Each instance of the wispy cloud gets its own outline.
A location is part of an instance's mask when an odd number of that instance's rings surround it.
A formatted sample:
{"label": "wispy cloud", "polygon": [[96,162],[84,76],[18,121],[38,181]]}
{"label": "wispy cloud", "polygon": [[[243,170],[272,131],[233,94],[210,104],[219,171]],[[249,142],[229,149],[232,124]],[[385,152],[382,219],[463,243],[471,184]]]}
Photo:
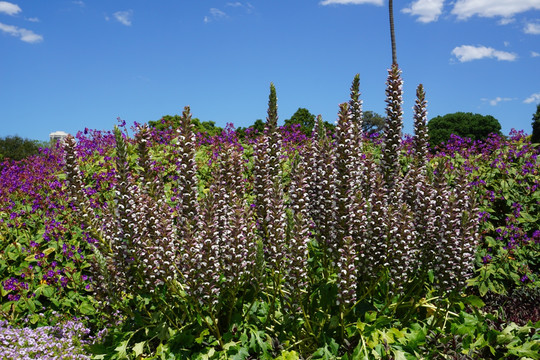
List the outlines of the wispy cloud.
{"label": "wispy cloud", "polygon": [[223,11],[219,9],[215,8],[210,8],[209,13],[210,11],[210,15],[204,17],[204,22],[207,23],[217,19],[224,18],[228,17],[228,15]]}
{"label": "wispy cloud", "polygon": [[510,18],[504,17],[505,18],[501,18],[498,22],[499,25],[507,25],[511,23],[514,23],[515,21],[515,19],[514,18]]}
{"label": "wispy cloud", "polygon": [[77,1],[72,1],[72,3],[80,6],[81,7],[85,7],[85,5],[84,1],[79,0]]}
{"label": "wispy cloud", "polygon": [[465,62],[487,58],[495,58],[501,61],[513,61],[517,59],[517,55],[516,54],[498,50],[490,47],[482,46],[463,45],[453,49],[452,54],[461,62]]}
{"label": "wispy cloud", "polygon": [[531,51],[531,57],[540,57],[540,53],[533,51]]}
{"label": "wispy cloud", "polygon": [[540,0],[457,0],[454,5],[452,12],[455,15],[460,19],[467,19],[473,16],[490,17],[496,17],[511,18],[516,14],[531,10],[540,9]]}
{"label": "wispy cloud", "polygon": [[21,8],[17,5],[6,1],[0,1],[0,13],[4,13],[12,16],[17,14],[21,12]]}
{"label": "wispy cloud", "polygon": [[26,18],[27,21],[34,22],[40,22],[39,18],[35,17],[31,17],[33,18]]}
{"label": "wispy cloud", "polygon": [[534,93],[529,97],[522,102],[529,104],[527,103],[540,103],[540,93]]}
{"label": "wispy cloud", "polygon": [[22,41],[29,43],[38,43],[43,41],[43,36],[35,33],[32,31],[24,28],[20,28],[16,26],[0,23],[0,31],[1,31],[10,35],[18,38]]}
{"label": "wispy cloud", "polygon": [[539,35],[540,33],[540,23],[527,23],[523,30],[524,32],[528,34]]}
{"label": "wispy cloud", "polygon": [[443,10],[444,0],[417,0],[411,3],[409,7],[402,9],[402,12],[410,14],[414,16],[418,16],[418,21],[420,22],[427,23],[437,21]]}
{"label": "wispy cloud", "polygon": [[481,99],[484,101],[488,102],[491,106],[495,106],[499,104],[497,103],[504,102],[515,100],[514,98],[501,97],[497,97],[494,99]]}
{"label": "wispy cloud", "polygon": [[133,10],[127,10],[125,11],[119,11],[114,13],[113,15],[117,21],[126,26],[131,26],[132,24]]}
{"label": "wispy cloud", "polygon": [[384,0],[324,0],[319,2],[320,5],[335,5],[340,4],[344,5],[353,4],[371,4],[378,5],[382,6],[384,4]]}
{"label": "wispy cloud", "polygon": [[254,7],[251,3],[247,2],[243,3],[239,1],[235,1],[237,2],[230,2],[226,3],[226,5],[227,7],[240,8],[244,9],[247,13],[251,13],[254,9]]}

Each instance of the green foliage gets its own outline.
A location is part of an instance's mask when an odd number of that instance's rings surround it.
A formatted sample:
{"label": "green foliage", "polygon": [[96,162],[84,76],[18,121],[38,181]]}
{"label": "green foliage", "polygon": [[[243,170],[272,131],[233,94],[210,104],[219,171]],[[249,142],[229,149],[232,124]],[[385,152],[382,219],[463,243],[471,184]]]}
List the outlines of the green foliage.
{"label": "green foliage", "polygon": [[377,113],[368,110],[363,112],[362,130],[367,134],[380,133],[384,129],[384,125],[386,120],[383,116]]}
{"label": "green foliage", "polygon": [[[300,131],[307,136],[311,136],[316,122],[316,116],[310,113],[308,109],[302,108],[298,108],[298,110],[292,115],[290,119],[285,119],[285,126],[290,125],[296,124],[300,125]],[[333,133],[335,129],[335,125],[328,122],[324,120],[323,124],[327,132]]]}
{"label": "green foliage", "polygon": [[485,116],[471,113],[457,112],[458,113],[447,114],[443,116],[438,116],[431,119],[428,123],[429,142],[433,147],[449,140],[451,134],[469,138],[473,140],[483,140],[487,138],[490,133],[500,134],[501,126],[498,120],[489,114]]}
{"label": "green foliage", "polygon": [[316,116],[310,113],[308,109],[304,108],[298,108],[298,110],[292,115],[290,119],[285,119],[285,125],[300,124],[300,131],[304,133],[305,135],[310,136],[312,132],[315,122]]}
{"label": "green foliage", "polygon": [[540,142],[540,104],[537,105],[537,110],[535,114],[533,114],[532,131],[531,142],[534,143],[539,144]]}
{"label": "green foliage", "polygon": [[[208,134],[208,136],[220,135],[223,130],[221,127],[216,126],[214,121],[205,121],[201,122],[198,118],[192,118],[192,125],[193,123],[195,133],[199,133],[197,132]],[[180,122],[181,116],[177,115],[172,116],[170,115],[164,115],[160,120],[154,121],[149,121],[148,124],[151,127],[160,130],[172,129],[176,129],[180,126]]]}
{"label": "green foliage", "polygon": [[[399,273],[390,271],[406,262],[394,255],[361,260],[352,256],[348,267],[341,261],[359,248],[339,248],[341,256],[334,260],[316,225],[301,226],[305,214],[297,209],[314,203],[302,198],[302,178],[336,170],[347,175],[347,169],[363,168],[370,188],[358,190],[350,209],[362,207],[359,224],[389,225],[386,233],[373,236],[378,242],[363,243],[361,256],[388,244],[379,239],[392,237],[407,221],[407,204],[377,208],[387,197],[378,169],[383,150],[379,143],[366,141],[354,149],[366,157],[364,163],[349,162],[347,157],[333,159],[330,155],[356,153],[338,146],[347,142],[347,106],[341,106],[339,131],[333,143],[323,135],[308,145],[323,149],[313,157],[304,149],[299,150],[306,161],[320,160],[323,165],[310,172],[297,154],[279,153],[279,143],[269,143],[267,148],[223,144],[198,147],[182,148],[186,143],[192,144],[190,126],[213,130],[214,123],[191,120],[188,108],[182,116],[166,118],[167,124],[186,130],[169,144],[152,142],[144,128],[132,140],[115,128],[116,147],[77,153],[73,141],[65,159],[69,173],[48,181],[45,187],[33,189],[41,197],[55,200],[37,211],[22,193],[8,193],[9,210],[21,215],[18,222],[7,212],[0,211],[0,281],[23,279],[29,285],[19,300],[5,300],[15,292],[0,285],[2,299],[1,316],[13,323],[20,323],[27,314],[33,327],[47,321],[36,314],[45,306],[47,315],[56,310],[68,315],[86,315],[95,332],[105,312],[111,316],[110,331],[104,342],[87,347],[96,359],[306,359],[358,359],[519,358],[538,359],[540,348],[540,322],[513,323],[487,304],[485,294],[512,291],[507,295],[534,294],[538,283],[538,245],[529,240],[540,227],[538,162],[534,151],[522,140],[482,154],[440,156],[418,169],[405,150],[398,153],[396,178],[414,179],[397,189],[410,195],[408,189],[422,189],[422,196],[415,201],[434,200],[453,194],[447,202],[441,202],[432,218],[426,217],[427,226],[447,215],[453,220],[443,224],[446,233],[468,232],[464,227],[451,228],[468,216],[475,217],[477,210],[458,206],[472,194],[452,191],[461,186],[456,169],[470,169],[471,180],[481,185],[480,210],[490,216],[481,227],[483,240],[477,258],[477,270],[469,288],[458,287],[449,293],[441,292],[437,269],[423,267],[409,274],[400,291],[393,291]],[[270,177],[275,191],[268,196],[272,207],[286,206],[286,212],[269,212],[271,221],[265,232],[238,233],[255,225],[253,179],[259,172],[272,170],[253,159],[258,153],[268,154],[276,173]],[[357,289],[355,301],[339,302],[345,280],[342,271],[385,259],[364,284],[350,272]],[[70,280],[65,286],[47,282],[46,277],[54,262]],[[269,128],[276,128],[277,112],[275,89],[272,85],[268,115]],[[278,240],[264,245],[264,237],[285,218],[286,230]],[[287,254],[272,268],[267,253],[283,239],[286,246],[278,250]],[[285,277],[292,273],[293,265],[302,267],[302,275],[287,285]],[[426,238],[440,244],[448,239],[437,231]],[[253,267],[231,273],[231,267],[252,261]],[[98,287],[113,285],[105,295],[99,298]],[[299,302],[290,302],[290,293],[299,289]],[[456,260],[460,252],[445,252],[443,256]],[[305,243],[294,242],[296,235],[307,234]],[[239,251],[248,247],[256,248],[248,257]],[[149,273],[159,277],[160,282],[148,283]],[[192,199],[195,205],[191,213],[183,213]],[[338,207],[346,192],[327,208]],[[158,267],[172,277],[151,272]],[[214,285],[206,292],[198,290],[210,282]],[[317,186],[334,180],[320,177]],[[90,283],[83,278],[91,274],[96,280]],[[304,243],[307,251],[293,253]],[[515,246],[507,246],[511,239],[519,238]],[[87,238],[100,241],[96,247]],[[48,207],[61,210],[49,214]],[[415,243],[407,236],[407,246]],[[66,195],[62,190],[77,189]],[[264,122],[253,124],[264,129]],[[464,248],[471,255],[475,249]],[[353,243],[348,235],[346,245]]]}
{"label": "green foliage", "polygon": [[489,291],[500,294],[512,293],[516,289],[524,286],[529,287],[537,286],[540,263],[540,245],[538,239],[540,235],[540,189],[538,185],[538,172],[540,162],[528,143],[523,139],[501,144],[498,149],[464,159],[457,155],[453,160],[457,166],[465,166],[473,168],[472,176],[478,184],[482,195],[480,211],[485,221],[482,226],[483,242],[477,255],[477,275],[471,282],[483,296]]}
{"label": "green foliage", "polygon": [[17,136],[8,136],[0,139],[0,161],[6,159],[16,160],[17,161],[38,153],[40,148],[40,147],[44,147],[42,143],[36,140],[31,140]]}

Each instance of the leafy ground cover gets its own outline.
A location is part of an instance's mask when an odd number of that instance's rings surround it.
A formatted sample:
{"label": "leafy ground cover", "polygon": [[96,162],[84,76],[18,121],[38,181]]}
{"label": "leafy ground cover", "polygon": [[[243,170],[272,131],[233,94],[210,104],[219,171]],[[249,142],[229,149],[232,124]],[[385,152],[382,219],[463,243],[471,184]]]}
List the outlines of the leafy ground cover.
{"label": "leafy ground cover", "polygon": [[340,105],[335,133],[327,134],[320,118],[311,138],[293,127],[277,127],[276,89],[271,85],[265,133],[247,133],[240,141],[232,126],[213,137],[193,133],[189,107],[182,112],[180,128],[151,129],[137,123],[129,132],[123,122],[112,131],[84,130],[61,146],[17,162],[5,162],[1,168],[0,207],[1,355],[7,359],[31,358],[160,359],[538,359],[540,350],[539,278],[540,218],[540,182],[538,150],[522,132],[512,132],[508,137],[494,135],[482,142],[455,137],[432,151],[427,145],[425,95],[421,85],[417,92],[414,136],[402,137],[401,82],[399,68],[389,70],[387,97],[387,121],[384,134],[361,134],[362,115],[358,76],[352,81],[350,101]]}

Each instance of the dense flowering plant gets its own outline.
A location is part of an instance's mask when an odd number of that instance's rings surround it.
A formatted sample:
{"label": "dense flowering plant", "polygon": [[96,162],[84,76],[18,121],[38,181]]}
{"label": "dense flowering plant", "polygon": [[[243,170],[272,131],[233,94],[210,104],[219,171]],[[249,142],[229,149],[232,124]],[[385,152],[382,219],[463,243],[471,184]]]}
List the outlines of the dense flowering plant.
{"label": "dense flowering plant", "polygon": [[[520,324],[527,327],[527,320],[535,320],[534,305],[538,296],[539,199],[538,153],[523,134],[513,132],[509,138],[494,135],[481,143],[455,137],[430,153],[426,129],[427,114],[424,88],[420,84],[414,109],[414,136],[402,136],[402,83],[400,70],[394,65],[387,74],[387,123],[383,135],[363,134],[359,75],[353,79],[349,101],[340,105],[334,134],[327,134],[320,116],[310,139],[293,127],[278,127],[276,88],[271,84],[265,132],[249,132],[240,139],[231,124],[219,135],[195,134],[188,106],[179,118],[179,126],[155,130],[136,123],[130,137],[123,121],[113,132],[87,130],[67,139],[63,147],[44,151],[41,155],[3,166],[0,191],[0,287],[5,329],[24,332],[14,325],[33,327],[48,325],[46,315],[57,309],[67,316],[83,314],[94,333],[106,325],[113,330],[103,342],[88,347],[92,352],[113,358],[154,356],[196,358],[315,358],[400,357],[421,352],[429,357],[450,353],[452,342],[460,341],[462,354],[502,357],[519,353],[507,343],[496,343],[505,326],[492,316],[478,313],[479,306],[496,313],[501,302],[524,299],[518,306],[530,316]],[[528,356],[540,346],[511,327],[522,356]],[[504,317],[516,314],[503,304]]]}

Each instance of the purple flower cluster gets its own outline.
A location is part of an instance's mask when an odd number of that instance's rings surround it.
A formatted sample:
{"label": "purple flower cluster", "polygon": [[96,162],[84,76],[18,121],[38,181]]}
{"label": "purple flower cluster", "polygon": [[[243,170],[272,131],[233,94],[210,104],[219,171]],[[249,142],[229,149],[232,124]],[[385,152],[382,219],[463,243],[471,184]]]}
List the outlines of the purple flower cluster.
{"label": "purple flower cluster", "polygon": [[[21,293],[28,291],[28,283],[25,282],[14,277],[11,277],[1,283],[5,291],[11,293],[8,293],[7,297],[9,301],[18,301],[21,297]],[[31,294],[27,295],[31,297]]]}
{"label": "purple flower cluster", "polygon": [[81,321],[72,320],[53,326],[46,326],[35,329],[27,328],[16,328],[9,325],[7,321],[0,321],[0,358],[7,360],[17,360],[36,359],[47,360],[60,359],[87,360],[92,359],[83,349],[84,345],[90,344],[90,340],[89,336],[90,330],[84,326]]}

